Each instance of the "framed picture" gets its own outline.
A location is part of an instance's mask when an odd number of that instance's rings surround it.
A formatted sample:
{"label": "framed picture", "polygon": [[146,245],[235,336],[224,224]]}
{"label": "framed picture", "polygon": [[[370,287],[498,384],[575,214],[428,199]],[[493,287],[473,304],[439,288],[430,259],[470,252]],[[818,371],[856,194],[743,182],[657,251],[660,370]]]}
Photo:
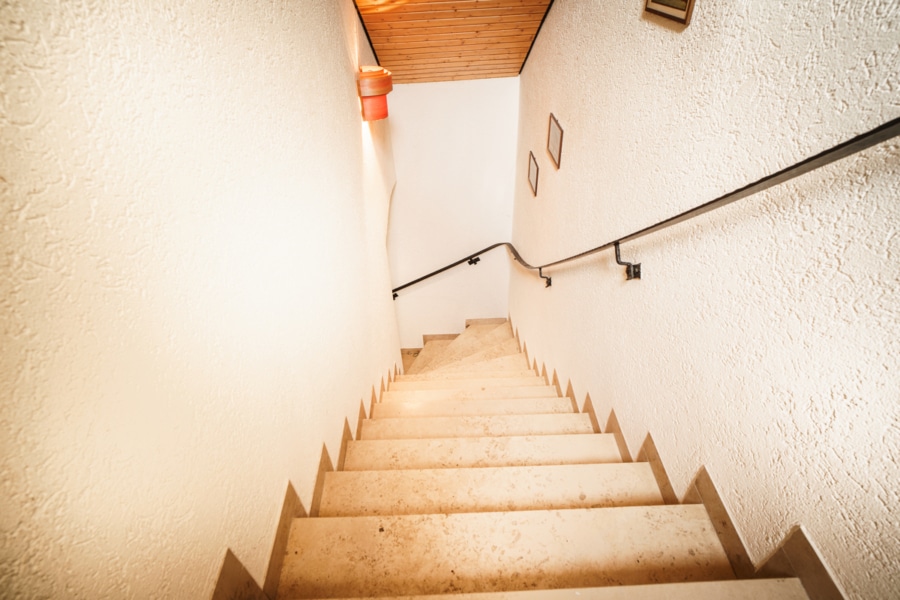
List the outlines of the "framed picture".
{"label": "framed picture", "polygon": [[687,25],[690,23],[694,0],[646,0],[645,11],[660,15]]}
{"label": "framed picture", "polygon": [[529,155],[528,180],[535,197],[537,192],[539,169],[536,159],[532,152],[530,150]]}
{"label": "framed picture", "polygon": [[547,150],[557,169],[559,169],[560,165],[563,136],[563,130],[555,117],[551,112],[549,121],[548,140]]}

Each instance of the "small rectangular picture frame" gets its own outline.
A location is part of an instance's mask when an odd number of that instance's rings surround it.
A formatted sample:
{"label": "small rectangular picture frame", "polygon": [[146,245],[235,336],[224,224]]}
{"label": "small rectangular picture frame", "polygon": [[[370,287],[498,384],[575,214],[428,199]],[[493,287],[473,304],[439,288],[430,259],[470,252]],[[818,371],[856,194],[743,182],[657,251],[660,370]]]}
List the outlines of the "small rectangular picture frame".
{"label": "small rectangular picture frame", "polygon": [[563,130],[555,116],[551,113],[549,118],[547,150],[556,168],[560,168],[562,144],[563,140]]}
{"label": "small rectangular picture frame", "polygon": [[646,0],[645,11],[655,14],[674,20],[687,26],[690,22],[694,3],[694,0]]}
{"label": "small rectangular picture frame", "polygon": [[537,197],[539,166],[533,152],[529,151],[528,180],[534,196]]}

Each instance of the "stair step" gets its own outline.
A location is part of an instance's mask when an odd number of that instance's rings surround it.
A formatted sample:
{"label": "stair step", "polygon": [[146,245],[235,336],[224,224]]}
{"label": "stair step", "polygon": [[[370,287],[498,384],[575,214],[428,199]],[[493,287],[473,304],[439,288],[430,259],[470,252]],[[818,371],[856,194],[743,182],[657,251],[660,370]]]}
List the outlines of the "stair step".
{"label": "stair step", "polygon": [[570,398],[552,397],[550,398],[512,398],[490,399],[455,400],[413,401],[395,401],[378,403],[374,405],[372,413],[373,418],[430,416],[463,416],[486,415],[521,414],[573,413],[574,409]]}
{"label": "stair step", "polygon": [[414,381],[449,381],[478,379],[483,380],[490,380],[490,385],[504,385],[504,381],[493,381],[496,379],[528,379],[530,382],[536,378],[541,382],[537,384],[531,383],[527,385],[547,385],[543,378],[530,369],[522,369],[515,371],[482,371],[475,375],[467,372],[453,373],[432,372],[398,375],[395,382],[401,382],[408,383]]}
{"label": "stair step", "polygon": [[563,434],[594,434],[589,415],[582,413],[562,413],[558,414],[498,415],[443,417],[387,418],[367,419],[362,422],[360,440],[382,439],[409,439],[463,437],[516,436]]}
{"label": "stair step", "polygon": [[427,370],[429,364],[438,358],[452,342],[452,340],[433,340],[426,343],[410,367],[406,372],[411,374],[420,373],[424,370]]}
{"label": "stair step", "polygon": [[468,373],[476,377],[479,372],[512,371],[519,371],[527,369],[528,365],[526,356],[521,353],[486,359],[479,358],[470,362],[457,361],[448,363],[439,367],[432,367],[426,372],[436,375],[446,373]]}
{"label": "stair step", "polygon": [[508,323],[498,325],[493,324],[479,325],[472,325],[468,327],[448,346],[437,360],[431,364],[433,368],[465,357],[471,354],[482,351],[486,348],[513,338],[511,327]]}
{"label": "stair step", "polygon": [[481,318],[465,319],[465,327],[468,328],[474,325],[500,325],[504,324],[508,322],[508,318],[498,317],[491,318]]}
{"label": "stair step", "polygon": [[447,379],[429,379],[417,380],[399,379],[392,382],[388,388],[392,391],[415,390],[452,389],[468,389],[485,390],[492,387],[513,386],[544,386],[548,385],[543,379],[533,375],[526,377],[488,378],[474,377],[470,376],[462,379],[453,378]]}
{"label": "stair step", "polygon": [[611,463],[607,464],[568,465],[464,469],[440,469],[385,471],[327,472],[319,513],[319,517],[391,515],[605,507],[614,506],[661,505],[663,500],[649,463]]}
{"label": "stair step", "polygon": [[441,370],[451,366],[470,366],[479,363],[488,362],[505,357],[522,355],[523,362],[525,360],[519,348],[518,343],[514,338],[510,338],[503,341],[470,353],[466,356],[456,359],[436,368],[432,364],[432,370]]}
{"label": "stair step", "polygon": [[393,440],[357,440],[348,442],[344,467],[346,471],[515,466],[622,462],[614,434],[568,435],[517,436],[494,438],[460,438]]}
{"label": "stair step", "polygon": [[423,334],[423,345],[431,341],[442,340],[453,340],[460,335],[457,333],[453,333],[449,334]]}
{"label": "stair step", "polygon": [[[509,592],[494,592],[463,594],[450,594],[403,596],[403,600],[636,600],[810,600],[799,579],[794,578],[780,579],[766,579],[673,583],[633,586],[618,586],[598,588],[573,588],[553,590],[536,590]],[[386,597],[382,596],[382,600],[402,600],[397,596]]]}
{"label": "stair step", "polygon": [[532,386],[512,386],[496,387],[485,389],[445,389],[423,390],[398,390],[386,391],[382,396],[381,402],[406,401],[458,400],[505,398],[552,397],[558,396],[556,388],[552,386],[542,385]]}
{"label": "stair step", "polygon": [[666,582],[734,579],[733,572],[703,505],[662,506],[508,512],[296,519],[292,524],[287,550],[292,560],[284,562],[278,596],[304,598],[376,595],[402,595],[641,584]]}

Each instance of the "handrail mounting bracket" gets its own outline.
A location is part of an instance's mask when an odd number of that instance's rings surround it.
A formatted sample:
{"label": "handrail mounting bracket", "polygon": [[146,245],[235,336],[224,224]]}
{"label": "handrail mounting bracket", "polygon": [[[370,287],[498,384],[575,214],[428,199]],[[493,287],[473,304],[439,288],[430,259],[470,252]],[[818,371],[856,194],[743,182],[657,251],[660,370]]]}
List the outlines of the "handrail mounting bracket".
{"label": "handrail mounting bracket", "polygon": [[620,245],[619,241],[614,242],[616,263],[626,267],[626,280],[641,279],[641,263],[634,264],[622,261],[620,255]]}
{"label": "handrail mounting bracket", "polygon": [[552,283],[552,278],[548,276],[544,276],[542,272],[542,267],[538,269],[540,277],[545,280],[545,287],[551,287]]}

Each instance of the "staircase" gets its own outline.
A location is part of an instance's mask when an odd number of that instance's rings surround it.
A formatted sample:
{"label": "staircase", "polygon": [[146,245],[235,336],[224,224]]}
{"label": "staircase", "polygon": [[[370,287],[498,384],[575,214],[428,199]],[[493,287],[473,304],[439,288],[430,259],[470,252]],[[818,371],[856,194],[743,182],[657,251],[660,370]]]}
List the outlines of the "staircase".
{"label": "staircase", "polygon": [[575,403],[530,370],[507,322],[472,323],[457,339],[428,342],[406,373],[393,381],[360,429],[359,440],[349,441],[342,471],[327,473],[317,516],[293,520],[278,589],[278,599],[385,597],[447,597],[484,600],[549,598],[622,599],[807,599],[798,579],[737,580],[703,504],[665,505],[649,463],[624,463],[614,435],[596,432],[589,414],[579,412]]}

